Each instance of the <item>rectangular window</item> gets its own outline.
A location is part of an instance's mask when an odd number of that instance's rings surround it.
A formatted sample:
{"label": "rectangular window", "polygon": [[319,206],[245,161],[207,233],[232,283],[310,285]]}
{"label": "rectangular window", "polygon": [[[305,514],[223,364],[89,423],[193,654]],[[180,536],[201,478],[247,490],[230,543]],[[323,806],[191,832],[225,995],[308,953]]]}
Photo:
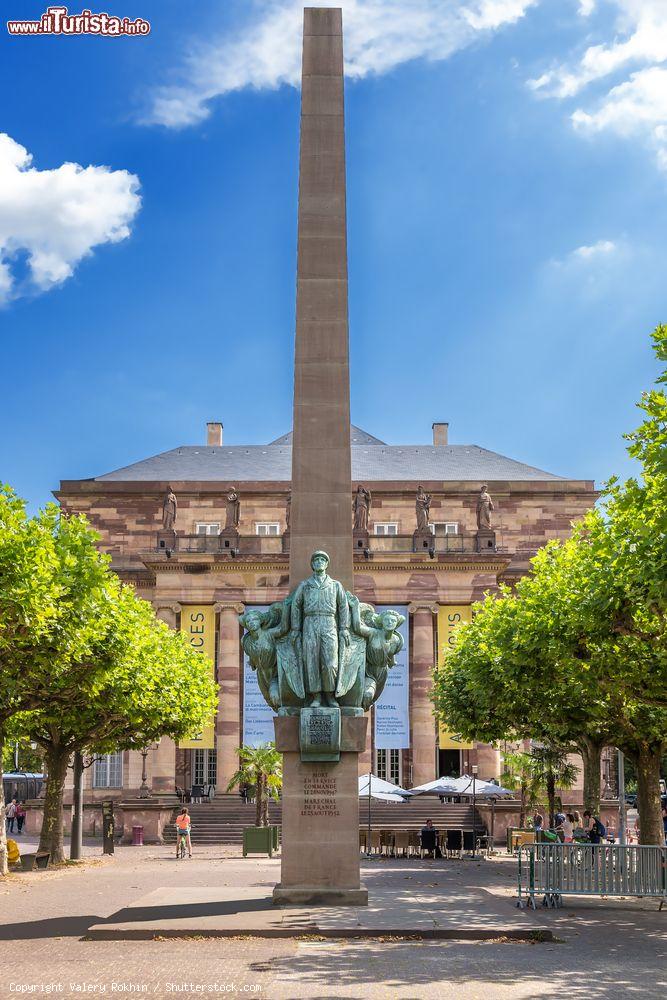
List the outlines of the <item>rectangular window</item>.
{"label": "rectangular window", "polygon": [[280,527],[279,523],[256,523],[256,534],[264,536],[277,536],[280,532]]}
{"label": "rectangular window", "polygon": [[95,760],[94,766],[93,783],[94,788],[122,788],[122,752],[116,753],[106,754]]}
{"label": "rectangular window", "polygon": [[437,522],[430,524],[431,532],[437,536],[452,535],[457,535],[459,526],[457,522]]}
{"label": "rectangular window", "polygon": [[397,785],[401,784],[401,749],[376,750],[376,771],[378,777],[391,783]]}
{"label": "rectangular window", "polygon": [[220,522],[210,523],[205,523],[201,522],[196,524],[196,535],[220,535]]}
{"label": "rectangular window", "polygon": [[216,754],[215,750],[196,749],[192,751],[193,755],[192,767],[193,785],[216,785]]}
{"label": "rectangular window", "polygon": [[374,529],[376,535],[398,535],[398,523],[393,522],[391,523],[375,523]]}

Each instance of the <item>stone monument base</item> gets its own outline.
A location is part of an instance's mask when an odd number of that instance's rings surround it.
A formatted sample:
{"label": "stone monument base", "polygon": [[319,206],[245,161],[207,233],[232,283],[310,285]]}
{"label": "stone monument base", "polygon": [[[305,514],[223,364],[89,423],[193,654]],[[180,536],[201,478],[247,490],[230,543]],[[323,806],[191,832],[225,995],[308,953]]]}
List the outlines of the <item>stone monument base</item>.
{"label": "stone monument base", "polygon": [[365,749],[367,718],[342,715],[341,722],[340,761],[302,761],[299,739],[299,718],[282,716],[274,719],[277,749],[283,754],[282,826],[281,841],[281,882],[273,890],[273,902],[277,905],[365,906],[368,902],[368,891],[360,882],[358,766],[358,755]]}
{"label": "stone monument base", "polygon": [[362,885],[357,889],[327,889],[317,886],[284,887],[279,883],[273,890],[273,904],[280,906],[288,905],[297,906],[368,906],[368,890]]}

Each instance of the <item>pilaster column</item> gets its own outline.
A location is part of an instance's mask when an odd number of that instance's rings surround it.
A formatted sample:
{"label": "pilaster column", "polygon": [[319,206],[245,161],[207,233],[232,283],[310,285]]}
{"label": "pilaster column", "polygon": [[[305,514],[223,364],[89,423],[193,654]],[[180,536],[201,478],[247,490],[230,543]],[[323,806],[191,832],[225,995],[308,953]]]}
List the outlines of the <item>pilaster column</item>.
{"label": "pilaster column", "polygon": [[434,626],[438,605],[429,603],[422,604],[412,603],[408,610],[412,617],[411,629],[412,637],[412,657],[410,663],[410,718],[412,753],[412,785],[417,786],[433,780],[437,777],[435,760],[436,730],[433,706],[430,697],[433,688],[434,642],[435,637]]}
{"label": "pilaster column", "polygon": [[228,604],[216,604],[215,609],[219,614],[219,630],[218,679],[219,686],[218,705],[216,720],[216,766],[217,772],[216,789],[218,793],[225,793],[229,782],[238,768],[238,749],[241,744],[240,717],[239,705],[240,697],[240,628],[238,617],[244,610],[244,603],[230,603]]}
{"label": "pilaster column", "polygon": [[[176,778],[176,744],[171,738],[163,736],[151,754],[151,788],[154,794],[175,794]],[[171,629],[175,630],[177,626],[177,616],[181,610],[181,605],[177,603],[156,604],[156,616],[167,624]]]}

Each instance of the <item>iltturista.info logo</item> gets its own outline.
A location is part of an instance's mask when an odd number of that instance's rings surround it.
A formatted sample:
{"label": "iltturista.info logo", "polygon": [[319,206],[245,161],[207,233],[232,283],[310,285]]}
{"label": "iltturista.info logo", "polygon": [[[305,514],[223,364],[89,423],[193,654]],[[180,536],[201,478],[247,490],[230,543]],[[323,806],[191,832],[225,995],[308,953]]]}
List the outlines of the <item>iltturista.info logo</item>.
{"label": "iltturista.info logo", "polygon": [[52,6],[47,8],[39,20],[7,20],[8,33],[15,36],[56,35],[100,35],[110,37],[133,36],[144,36],[150,33],[150,24],[146,19],[138,18],[120,17],[103,12],[95,13],[88,9],[84,9],[78,14],[70,14],[66,6]]}

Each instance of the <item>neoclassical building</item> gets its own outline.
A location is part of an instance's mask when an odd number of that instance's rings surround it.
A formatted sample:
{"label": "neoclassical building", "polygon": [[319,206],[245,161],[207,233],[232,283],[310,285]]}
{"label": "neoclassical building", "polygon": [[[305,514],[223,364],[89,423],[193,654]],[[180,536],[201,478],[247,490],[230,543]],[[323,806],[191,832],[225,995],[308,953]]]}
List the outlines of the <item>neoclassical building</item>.
{"label": "neoclassical building", "polygon": [[[457,623],[469,617],[472,602],[527,573],[530,558],[548,539],[568,537],[572,524],[596,502],[594,483],[557,476],[475,445],[449,444],[447,423],[434,423],[430,444],[390,445],[353,425],[350,518],[358,486],[368,491],[368,511],[358,519],[354,539],[355,591],[363,601],[396,607],[404,616],[405,648],[373,716],[367,752],[360,765],[366,771],[373,755],[374,772],[409,787],[478,764],[481,778],[498,775],[499,753],[486,745],[466,746],[455,735],[438,731],[430,699],[434,666],[441,663]],[[185,630],[195,644],[206,642],[219,686],[218,712],[208,729],[183,748],[164,738],[146,757],[147,783],[155,794],[194,784],[211,784],[222,794],[237,766],[237,749],[243,743],[271,738],[271,715],[258,693],[254,676],[244,661],[238,615],[249,606],[266,606],[288,595],[291,434],[264,445],[224,445],[222,423],[208,423],[206,443],[181,446],[95,478],[62,482],[56,495],[65,512],[83,512],[100,535],[100,548],[111,556],[113,569],[141,595],[172,628]],[[86,773],[87,798],[133,796],[141,784],[143,759],[139,753],[127,752],[103,759]],[[486,486],[491,505],[479,512],[480,487]],[[424,532],[424,496],[427,526]]]}

